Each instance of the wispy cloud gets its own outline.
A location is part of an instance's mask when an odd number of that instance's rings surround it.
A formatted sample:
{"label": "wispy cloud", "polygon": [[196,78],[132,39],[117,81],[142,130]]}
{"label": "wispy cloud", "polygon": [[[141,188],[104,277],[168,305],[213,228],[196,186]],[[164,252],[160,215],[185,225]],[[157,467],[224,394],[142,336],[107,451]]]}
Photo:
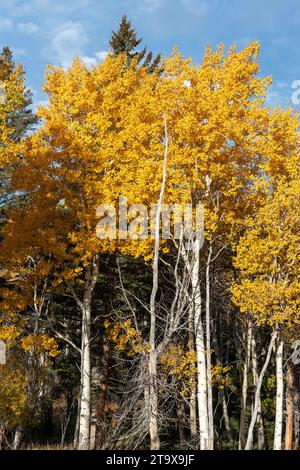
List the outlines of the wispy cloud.
{"label": "wispy cloud", "polygon": [[89,40],[82,26],[79,22],[73,22],[69,21],[64,23],[57,28],[54,32],[51,40],[50,49],[46,49],[45,53],[51,55],[55,61],[66,67],[70,65],[73,57],[77,55],[83,56],[84,47],[89,41]]}
{"label": "wispy cloud", "polygon": [[104,61],[106,59],[108,52],[109,51],[102,50],[104,51],[100,51],[95,54],[97,58],[99,61],[100,62]]}
{"label": "wispy cloud", "polygon": [[26,34],[32,34],[37,32],[38,30],[38,25],[32,22],[20,22],[19,24],[18,22],[17,29],[21,32],[22,32]]}
{"label": "wispy cloud", "polygon": [[88,69],[89,69],[94,66],[96,66],[99,62],[103,62],[106,58],[108,53],[108,51],[100,51],[96,53],[95,52],[95,57],[91,56],[82,56],[81,59]]}
{"label": "wispy cloud", "polygon": [[8,31],[12,29],[13,25],[13,23],[11,19],[7,18],[1,18],[0,16],[0,31]]}
{"label": "wispy cloud", "polygon": [[97,59],[95,57],[83,56],[85,57],[81,57],[81,59],[87,68],[90,68],[96,65],[97,65]]}
{"label": "wispy cloud", "polygon": [[23,56],[27,54],[27,53],[26,49],[23,48],[13,47],[11,48],[14,56]]}
{"label": "wispy cloud", "polygon": [[277,88],[282,89],[290,88],[290,84],[286,82],[276,82],[276,84],[275,84]]}
{"label": "wispy cloud", "polygon": [[34,5],[32,0],[28,0],[27,2],[21,2],[18,0],[1,0],[1,8],[6,11],[6,15],[13,17],[20,17],[25,16],[28,14],[33,14],[31,13],[36,10],[34,10]]}
{"label": "wispy cloud", "polygon": [[209,4],[207,1],[199,0],[181,0],[181,2],[184,8],[187,12],[197,16],[202,16],[208,13],[209,8]]}
{"label": "wispy cloud", "polygon": [[69,15],[75,11],[81,9],[86,8],[92,4],[94,0],[73,0],[68,2],[64,2],[60,0],[33,0],[34,4],[37,9],[45,12],[46,11],[53,14],[64,13]]}
{"label": "wispy cloud", "polygon": [[1,10],[6,12],[6,16],[20,18],[37,16],[43,14],[47,14],[47,16],[61,15],[61,17],[69,18],[71,14],[82,9],[86,9],[91,6],[96,4],[96,0],[74,0],[70,1],[54,0],[1,0],[0,4]]}
{"label": "wispy cloud", "polygon": [[158,10],[165,4],[165,0],[142,0],[141,2],[140,0],[139,7],[140,11],[147,13],[152,13]]}
{"label": "wispy cloud", "polygon": [[285,46],[290,42],[290,38],[286,36],[278,36],[280,37],[273,38],[272,43],[276,46]]}
{"label": "wispy cloud", "polygon": [[275,82],[268,90],[266,100],[266,104],[271,107],[275,107],[279,105],[283,107],[287,107],[291,105],[291,101],[292,93],[293,91],[291,87],[292,86],[287,83],[281,82]]}
{"label": "wispy cloud", "polygon": [[[262,44],[260,60],[262,75],[272,74],[276,79],[269,96],[269,102],[288,103],[290,93],[290,83],[299,78],[300,47],[299,42],[300,5],[298,0],[283,2],[271,0],[254,0],[248,1],[230,0],[70,0],[0,0],[0,42],[13,48],[16,59],[22,61],[29,78],[37,90],[37,99],[42,99],[41,88],[45,63],[61,64],[66,68],[77,54],[89,67],[105,59],[111,32],[117,28],[121,15],[126,13],[131,20],[134,27],[148,49],[167,55],[176,43],[184,55],[190,55],[198,62],[206,44],[210,43],[214,48],[221,41],[227,46],[235,42],[239,48],[258,38]],[[288,86],[280,85],[287,82]]]}

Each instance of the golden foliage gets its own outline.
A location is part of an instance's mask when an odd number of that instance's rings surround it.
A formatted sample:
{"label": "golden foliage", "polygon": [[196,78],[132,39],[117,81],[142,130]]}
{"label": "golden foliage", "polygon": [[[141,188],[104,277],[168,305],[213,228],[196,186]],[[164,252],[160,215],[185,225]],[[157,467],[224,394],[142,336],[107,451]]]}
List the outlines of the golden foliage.
{"label": "golden foliage", "polygon": [[211,381],[213,386],[218,386],[219,389],[223,389],[231,384],[232,380],[229,374],[230,370],[231,370],[231,366],[218,363],[212,367],[211,374]]}
{"label": "golden foliage", "polygon": [[50,338],[46,335],[41,335],[35,334],[33,335],[29,335],[21,340],[21,347],[26,351],[30,351],[35,354],[39,354],[44,351],[48,353],[50,357],[55,357],[60,354],[61,351],[58,350],[58,346],[56,341],[54,338]]}
{"label": "golden foliage", "polygon": [[142,339],[140,333],[132,325],[132,321],[129,319],[122,322],[115,322],[113,323],[108,320],[105,320],[104,324],[106,331],[106,335],[109,340],[114,343],[115,347],[118,351],[124,351],[130,356],[142,353],[147,349],[147,345]]}
{"label": "golden foliage", "polygon": [[10,361],[5,365],[0,365],[0,380],[1,384],[0,391],[0,418],[2,426],[13,427],[20,423],[23,414],[25,410],[27,398],[26,391],[27,380],[26,373],[21,366],[16,363],[16,361]]}
{"label": "golden foliage", "polygon": [[182,384],[180,393],[183,397],[187,397],[190,395],[191,387],[195,385],[195,379],[197,371],[196,362],[196,353],[193,349],[189,349],[185,350],[184,346],[180,345],[170,344],[167,349],[167,350],[161,357],[159,362],[162,369],[162,373],[166,379],[168,376],[174,376],[175,379]]}
{"label": "golden foliage", "polygon": [[300,282],[299,278],[300,262],[300,178],[279,184],[274,192],[268,197],[266,202],[253,219],[249,219],[245,235],[241,238],[237,248],[237,255],[234,262],[241,274],[241,279],[233,285],[232,289],[234,302],[239,306],[242,312],[252,312],[260,323],[281,324],[287,327],[300,323]]}

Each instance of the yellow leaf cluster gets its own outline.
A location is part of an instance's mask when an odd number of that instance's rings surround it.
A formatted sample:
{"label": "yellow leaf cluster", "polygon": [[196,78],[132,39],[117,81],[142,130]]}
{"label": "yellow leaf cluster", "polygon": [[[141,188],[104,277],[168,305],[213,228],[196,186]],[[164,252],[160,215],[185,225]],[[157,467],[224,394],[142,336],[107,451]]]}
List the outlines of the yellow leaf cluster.
{"label": "yellow leaf cluster", "polygon": [[229,374],[230,370],[231,370],[231,366],[218,363],[218,364],[214,365],[211,370],[211,381],[213,386],[218,386],[219,389],[223,389],[227,386],[231,384],[232,380]]}
{"label": "yellow leaf cluster", "polygon": [[104,325],[106,329],[106,333],[107,337],[111,342],[115,344],[116,349],[120,351],[124,351],[130,356],[142,353],[147,349],[147,345],[143,341],[141,337],[140,332],[135,329],[132,325],[132,321],[129,319],[122,322],[115,322],[113,323],[108,320],[105,320]]}
{"label": "yellow leaf cluster", "polygon": [[196,353],[191,347],[187,350],[181,345],[170,344],[165,353],[161,357],[159,363],[161,367],[163,376],[166,378],[169,376],[174,376],[182,385],[180,394],[184,397],[190,396],[191,387],[195,385],[195,379],[197,371],[196,362]]}
{"label": "yellow leaf cluster", "polygon": [[35,354],[39,354],[44,351],[47,351],[50,357],[55,357],[60,354],[57,343],[54,338],[50,338],[46,335],[40,335],[34,334],[36,335],[29,335],[22,339],[21,346],[25,351],[29,351]]}
{"label": "yellow leaf cluster", "polygon": [[22,416],[25,410],[27,398],[26,391],[27,381],[26,372],[19,366],[13,362],[6,365],[0,365],[0,380],[1,384],[0,391],[0,418],[2,426],[12,427],[18,425],[22,419]]}
{"label": "yellow leaf cluster", "polygon": [[258,212],[254,218],[248,220],[248,228],[238,244],[235,265],[240,271],[240,279],[232,285],[233,301],[240,307],[241,311],[253,313],[260,323],[279,324],[289,327],[300,323],[300,281],[299,277],[300,267],[300,181],[299,177],[288,182],[280,183]]}

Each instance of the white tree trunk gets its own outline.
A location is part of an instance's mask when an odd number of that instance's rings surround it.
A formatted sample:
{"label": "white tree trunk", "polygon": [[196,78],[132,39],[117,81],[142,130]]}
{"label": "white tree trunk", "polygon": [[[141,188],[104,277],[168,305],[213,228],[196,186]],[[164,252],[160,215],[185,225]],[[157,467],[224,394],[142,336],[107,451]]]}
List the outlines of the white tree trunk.
{"label": "white tree trunk", "polygon": [[80,379],[80,388],[77,399],[77,413],[75,427],[74,434],[73,445],[74,449],[78,449],[79,431],[80,414],[81,402],[81,394],[82,396],[81,390],[82,386],[81,381]]}
{"label": "white tree trunk", "polygon": [[207,390],[208,412],[209,443],[208,444],[210,450],[213,450],[214,444],[214,434],[213,411],[212,383],[211,376],[211,336],[210,325],[211,321],[210,314],[210,267],[212,252],[212,243],[210,240],[209,247],[209,251],[207,260],[206,271],[206,346],[207,368]]}
{"label": "white tree trunk", "polygon": [[18,427],[15,432],[14,437],[13,446],[13,450],[16,450],[20,449],[21,444],[23,435],[21,427]]}
{"label": "white tree trunk", "polygon": [[[294,389],[294,405],[295,409],[294,418],[294,450],[299,450],[299,445],[300,425],[300,414],[298,410],[300,409],[300,395],[299,391],[298,384],[297,384]],[[298,383],[299,378],[298,373],[296,377]]]}
{"label": "white tree trunk", "polygon": [[219,392],[220,400],[222,405],[223,415],[224,421],[228,439],[231,440],[232,440],[232,435],[231,431],[230,422],[228,411],[228,407],[227,405],[225,393],[223,389],[220,389]]}
{"label": "white tree trunk", "polygon": [[191,281],[192,285],[192,295],[194,306],[194,318],[195,340],[197,360],[197,376],[198,380],[197,389],[198,413],[200,436],[200,450],[209,450],[209,438],[208,417],[207,394],[207,378],[206,357],[204,331],[202,322],[201,299],[201,293],[199,279],[199,267],[200,245],[200,240],[195,240],[194,245],[194,260],[192,268],[192,277]]}
{"label": "white tree trunk", "polygon": [[96,447],[96,436],[97,416],[97,400],[99,393],[100,388],[99,384],[100,380],[99,367],[95,366],[91,368],[91,407],[90,430],[90,438],[89,449],[93,451]]}
{"label": "white tree trunk", "polygon": [[82,342],[81,365],[81,370],[82,390],[80,399],[81,401],[79,428],[79,435],[78,450],[89,450],[90,424],[90,414],[91,416],[90,407],[91,385],[90,345],[90,328],[91,316],[90,307],[86,301],[84,310],[82,313]]}
{"label": "white tree trunk", "polygon": [[255,424],[257,420],[260,398],[261,389],[263,381],[264,376],[270,362],[273,347],[276,339],[277,334],[275,331],[272,335],[264,365],[259,376],[257,383],[255,395],[254,406],[251,420],[248,432],[247,442],[246,443],[245,450],[251,450],[253,442],[253,435]]}
{"label": "white tree trunk", "polygon": [[248,376],[251,354],[251,343],[252,327],[251,320],[247,319],[246,327],[244,335],[244,342],[246,346],[246,352],[243,370],[243,379],[242,390],[241,403],[240,418],[239,441],[239,450],[244,450],[246,443],[246,417],[247,405],[248,383]]}
{"label": "white tree trunk", "polygon": [[284,388],[283,365],[283,341],[279,340],[276,353],[276,389],[277,387],[276,396],[276,407],[275,420],[274,441],[273,450],[282,450],[282,443],[283,421],[283,410]]}
{"label": "white tree trunk", "polygon": [[285,443],[285,450],[293,450],[293,439],[294,417],[294,377],[293,366],[291,361],[289,361],[287,366],[286,379],[286,420]]}
{"label": "white tree trunk", "polygon": [[158,403],[157,380],[157,355],[155,350],[150,352],[149,359],[149,377],[150,383],[149,392],[149,430],[150,434],[151,450],[159,450],[160,446],[160,443],[158,431]]}
{"label": "white tree trunk", "polygon": [[81,305],[82,309],[82,327],[81,350],[81,385],[80,408],[79,431],[78,450],[89,450],[91,415],[91,373],[90,350],[90,344],[91,312],[92,294],[98,278],[98,258],[95,258],[91,264],[91,265],[86,268],[85,285],[84,299]]}
{"label": "white tree trunk", "polygon": [[[262,408],[261,398],[260,393],[258,398],[257,419],[257,426],[258,450],[263,450],[265,446],[264,425],[263,421]],[[257,353],[256,349],[257,345],[256,344],[256,340],[254,330],[252,333],[252,355],[253,377],[253,381],[255,388],[257,388],[259,379],[258,368]],[[255,402],[254,404],[254,410],[255,408]]]}
{"label": "white tree trunk", "polygon": [[156,296],[158,288],[158,267],[159,257],[160,235],[160,218],[162,210],[162,206],[166,182],[167,161],[168,151],[168,135],[167,122],[165,116],[163,116],[164,122],[165,140],[164,144],[165,148],[163,166],[163,174],[161,188],[155,216],[155,243],[153,265],[153,282],[150,300],[150,339],[149,337],[150,349],[148,366],[149,378],[149,429],[151,445],[151,450],[158,450],[160,447],[160,443],[158,431],[158,401],[157,378],[157,359],[156,336]]}
{"label": "white tree trunk", "polygon": [[[191,391],[189,403],[189,416],[190,430],[191,440],[194,441],[197,436],[197,412],[196,405],[197,407],[196,392],[196,379],[191,385]],[[194,352],[195,348],[193,325],[194,318],[193,317],[193,309],[190,305],[189,312],[189,349]]]}

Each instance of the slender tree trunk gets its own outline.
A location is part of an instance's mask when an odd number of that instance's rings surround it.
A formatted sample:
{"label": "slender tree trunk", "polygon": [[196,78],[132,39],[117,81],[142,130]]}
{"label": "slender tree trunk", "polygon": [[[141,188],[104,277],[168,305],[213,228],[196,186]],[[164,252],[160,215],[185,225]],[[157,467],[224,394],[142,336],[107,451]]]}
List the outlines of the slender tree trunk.
{"label": "slender tree trunk", "polygon": [[[100,388],[99,399],[97,409],[96,445],[97,449],[101,449],[105,439],[105,425],[106,421],[108,396],[109,390],[109,375],[111,356],[111,343],[107,336],[105,330],[103,333],[103,341],[100,372]],[[110,263],[109,270],[109,275],[107,281],[107,298],[105,312],[105,317],[108,321],[111,317],[112,309],[112,303],[115,290],[115,279],[114,270],[116,267],[116,253],[109,258]]]}
{"label": "slender tree trunk", "polygon": [[277,332],[274,332],[272,335],[264,365],[259,376],[257,383],[255,395],[253,411],[251,420],[248,432],[247,441],[245,446],[245,450],[251,450],[253,442],[253,435],[255,424],[257,420],[260,396],[263,379],[266,371],[269,365],[273,348],[277,337]]}
{"label": "slender tree trunk", "polygon": [[299,449],[300,426],[300,403],[299,382],[299,374],[297,370],[295,370],[295,378],[294,399],[295,410],[294,415],[294,449],[297,450]]}
{"label": "slender tree trunk", "polygon": [[89,450],[90,417],[91,374],[90,355],[90,334],[91,312],[91,307],[87,298],[85,298],[85,307],[82,313],[82,343],[81,364],[82,386],[82,391],[80,399],[81,401],[81,405],[79,427],[79,435],[78,450]]}
{"label": "slender tree trunk", "polygon": [[283,407],[284,389],[283,366],[283,341],[279,338],[276,354],[276,405],[275,420],[274,441],[273,450],[282,450],[282,442],[283,420]]}
{"label": "slender tree trunk", "polygon": [[61,427],[61,431],[60,448],[63,449],[64,447],[66,434],[70,421],[71,415],[73,408],[74,404],[73,391],[69,389],[67,392],[65,402],[66,411],[65,414],[65,418],[62,418]]}
{"label": "slender tree trunk", "polygon": [[208,447],[212,450],[214,446],[214,434],[213,411],[213,399],[212,394],[211,371],[211,328],[210,305],[210,265],[212,253],[212,243],[210,240],[209,246],[209,250],[206,267],[206,346],[207,368],[207,394],[208,416],[209,440]]}
{"label": "slender tree trunk", "polygon": [[99,371],[99,367],[95,366],[91,368],[91,409],[90,432],[90,440],[89,449],[93,451],[96,447],[96,441],[97,419],[97,404],[99,392],[100,375]]}
{"label": "slender tree trunk", "polygon": [[104,443],[105,439],[105,433],[106,413],[108,398],[108,394],[109,386],[108,382],[109,378],[109,372],[111,353],[111,344],[105,333],[103,336],[103,344],[101,361],[100,378],[99,382],[100,384],[100,388],[99,399],[97,409],[97,417],[96,440],[96,445],[97,449],[101,449]]}
{"label": "slender tree trunk", "polygon": [[184,423],[184,403],[180,395],[177,399],[177,422],[178,426],[179,442],[180,449],[184,449],[185,443]]}
{"label": "slender tree trunk", "polygon": [[84,297],[82,307],[82,331],[81,354],[81,372],[82,384],[80,402],[79,438],[78,443],[78,450],[89,450],[90,432],[91,410],[91,374],[90,351],[90,342],[91,314],[92,294],[98,278],[98,259],[95,258],[91,264],[86,269]]}
{"label": "slender tree trunk", "polygon": [[232,440],[232,435],[231,430],[227,404],[226,399],[225,393],[223,389],[220,389],[219,391],[220,395],[220,399],[222,406],[223,415],[227,436],[230,441]]}
{"label": "slender tree trunk", "polygon": [[[196,397],[196,378],[195,376],[191,386],[191,391],[189,403],[189,413],[190,433],[192,441],[196,440],[197,434],[197,413],[196,408],[197,404]],[[195,351],[195,346],[193,322],[193,309],[189,307],[189,351]]]}
{"label": "slender tree trunk", "polygon": [[[260,394],[258,399],[257,420],[257,424],[258,428],[257,432],[258,444],[258,449],[263,450],[265,446],[264,426],[263,422],[262,407],[261,398]],[[255,389],[257,389],[259,377],[258,372],[258,367],[256,347],[256,340],[254,331],[252,331],[252,356],[253,378],[253,382]],[[255,409],[255,403],[254,406]]]}
{"label": "slender tree trunk", "polygon": [[79,436],[79,429],[81,404],[81,397],[82,393],[81,390],[82,386],[81,381],[80,379],[80,387],[77,399],[77,413],[75,427],[74,434],[74,438],[73,443],[74,449],[77,449],[78,448]]}
{"label": "slender tree trunk", "polygon": [[151,445],[151,450],[159,450],[160,446],[160,442],[158,432],[158,403],[157,380],[157,355],[155,350],[151,350],[149,356],[149,379],[150,383],[149,390],[149,407],[150,411],[149,422],[149,426]]}
{"label": "slender tree trunk", "polygon": [[151,450],[158,450],[160,447],[160,443],[158,431],[158,401],[157,378],[157,360],[156,337],[156,296],[158,288],[158,265],[159,257],[160,235],[160,219],[164,194],[165,190],[167,165],[168,147],[168,135],[167,122],[164,115],[165,148],[163,166],[163,174],[161,188],[155,216],[155,243],[153,265],[153,282],[150,300],[150,332],[149,341],[150,347],[148,367],[149,379],[149,428],[151,445]]}
{"label": "slender tree trunk", "polygon": [[192,296],[194,304],[194,317],[195,339],[197,362],[197,391],[198,413],[200,436],[200,450],[209,450],[209,438],[208,417],[207,394],[207,378],[206,357],[204,331],[203,326],[202,319],[201,296],[201,292],[199,280],[199,268],[200,246],[200,240],[194,240],[194,260],[192,268],[192,276],[191,280],[192,286]]}
{"label": "slender tree trunk", "polygon": [[5,433],[5,429],[4,427],[0,425],[0,450],[3,450],[3,444]]}
{"label": "slender tree trunk", "polygon": [[[215,352],[216,360],[217,364],[223,364],[223,342],[222,338],[223,328],[223,323],[221,320],[219,314],[216,324],[216,332],[213,338],[213,347]],[[229,416],[228,411],[228,407],[226,399],[226,395],[223,387],[221,381],[221,374],[219,374],[218,381],[218,385],[219,385],[218,389],[219,401],[221,403],[226,432],[229,441],[233,440],[232,439],[232,435]],[[228,360],[226,357],[226,361],[228,364]]]}
{"label": "slender tree trunk", "polygon": [[240,419],[239,442],[239,449],[242,450],[245,448],[246,442],[246,418],[247,404],[248,382],[248,375],[250,362],[251,352],[251,339],[252,327],[251,320],[247,319],[245,331],[244,336],[244,343],[246,348],[244,364],[243,371],[243,378],[242,389],[241,402]]}
{"label": "slender tree trunk", "polygon": [[16,450],[20,449],[21,444],[23,435],[22,428],[20,427],[18,427],[15,432],[14,437],[13,446],[13,450]]}
{"label": "slender tree trunk", "polygon": [[286,421],[285,442],[285,450],[293,450],[293,425],[294,403],[294,381],[293,366],[290,360],[287,367],[287,378],[286,383],[287,381],[286,396]]}

